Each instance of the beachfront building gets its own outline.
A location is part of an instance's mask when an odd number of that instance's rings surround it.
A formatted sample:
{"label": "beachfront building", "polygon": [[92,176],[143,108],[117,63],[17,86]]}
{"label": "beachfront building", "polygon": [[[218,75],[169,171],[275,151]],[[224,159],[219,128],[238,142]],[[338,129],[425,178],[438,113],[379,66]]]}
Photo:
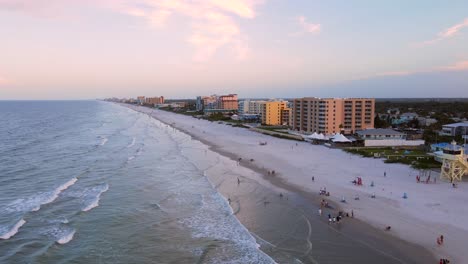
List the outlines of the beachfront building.
{"label": "beachfront building", "polygon": [[230,110],[237,111],[238,109],[238,98],[237,94],[230,94],[228,95],[222,95],[218,97],[216,101],[217,109],[226,110]]}
{"label": "beachfront building", "polygon": [[209,115],[215,113],[222,113],[226,114],[231,113],[236,113],[238,110],[238,98],[237,94],[230,94],[228,95],[223,95],[219,96],[213,95],[212,96],[203,98],[203,108],[204,114]]}
{"label": "beachfront building", "polygon": [[253,100],[249,101],[249,114],[253,114],[260,115],[262,110],[262,105],[268,101],[262,100],[256,100],[252,101]]}
{"label": "beachfront building", "polygon": [[164,104],[164,97],[162,96],[158,97],[149,97],[145,98],[144,102],[146,103],[144,104],[155,106],[155,105]]}
{"label": "beachfront building", "polygon": [[238,103],[238,111],[239,115],[249,114],[249,106],[250,100],[248,99],[244,99],[246,100],[240,100]]}
{"label": "beachfront building", "polygon": [[[284,101],[270,101],[261,104],[261,110],[260,114],[261,118],[261,123],[265,125],[289,125],[289,116],[290,110],[287,106],[288,102]],[[286,116],[286,118],[283,117]]]}
{"label": "beachfront building", "polygon": [[401,146],[417,146],[424,145],[425,141],[423,140],[408,140],[406,134],[401,132],[390,129],[384,129],[378,128],[380,129],[368,129],[355,132],[360,140],[364,141],[364,146],[369,147],[378,146],[378,147]]}
{"label": "beachfront building", "polygon": [[442,130],[440,134],[446,136],[453,136],[451,137],[458,136],[467,136],[468,134],[468,122],[459,122],[461,123],[456,123],[444,125],[442,126]]}
{"label": "beachfront building", "polygon": [[286,126],[290,126],[291,125],[292,115],[292,110],[289,106],[289,104],[287,104],[287,107],[281,110],[281,124]]}
{"label": "beachfront building", "polygon": [[142,105],[143,104],[145,103],[145,96],[138,96],[137,99],[138,104]]}
{"label": "beachfront building", "polygon": [[198,111],[202,111],[206,109],[215,109],[216,103],[218,98],[216,95],[212,95],[210,96],[198,96],[196,99],[196,110]]}
{"label": "beachfront building", "polygon": [[292,112],[292,129],[310,133],[314,132],[326,134],[344,133],[345,134],[353,134],[355,131],[374,128],[375,104],[375,99],[367,98],[325,98],[307,97],[294,100]]}

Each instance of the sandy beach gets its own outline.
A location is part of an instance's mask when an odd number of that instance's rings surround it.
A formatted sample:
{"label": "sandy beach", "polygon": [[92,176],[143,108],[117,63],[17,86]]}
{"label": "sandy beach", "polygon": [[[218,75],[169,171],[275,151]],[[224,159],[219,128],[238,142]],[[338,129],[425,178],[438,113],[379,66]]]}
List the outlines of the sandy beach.
{"label": "sandy beach", "polygon": [[[331,149],[306,143],[274,138],[244,129],[163,111],[140,107],[134,109],[145,112],[166,123],[188,133],[200,140],[209,143],[215,151],[231,157],[233,163],[238,157],[242,158],[240,165],[259,171],[275,170],[275,176],[265,176],[270,184],[283,187],[289,187],[307,194],[317,194],[321,188],[326,187],[331,194],[328,198],[344,210],[349,212],[353,210],[355,217],[373,226],[377,232],[388,226],[392,226],[391,232],[385,232],[386,236],[395,236],[416,245],[424,246],[436,258],[448,258],[454,263],[463,263],[466,254],[463,249],[463,242],[468,228],[463,216],[467,215],[468,211],[464,204],[468,197],[462,190],[467,186],[463,183],[455,190],[450,184],[439,180],[435,183],[416,183],[415,177],[419,172],[404,165],[394,164],[385,164],[382,160],[358,157],[336,149]],[[363,180],[363,186],[356,186],[350,182],[360,176]],[[445,243],[441,246],[437,245],[436,240],[439,235],[444,235]],[[267,146],[260,146],[259,141],[268,141]],[[346,198],[346,203],[341,203],[342,196]],[[408,199],[403,199],[403,193],[407,193]],[[353,200],[356,195],[360,196],[360,200]],[[375,192],[376,198],[369,197]],[[375,186],[370,186],[373,181]],[[315,181],[310,180],[313,176]]]}

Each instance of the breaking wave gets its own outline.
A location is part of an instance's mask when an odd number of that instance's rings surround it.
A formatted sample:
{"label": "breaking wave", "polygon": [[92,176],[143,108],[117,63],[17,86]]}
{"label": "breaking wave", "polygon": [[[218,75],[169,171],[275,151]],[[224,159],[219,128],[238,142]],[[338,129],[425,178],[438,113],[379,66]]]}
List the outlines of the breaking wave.
{"label": "breaking wave", "polygon": [[59,186],[53,191],[40,193],[27,198],[18,199],[14,201],[7,205],[5,211],[10,212],[21,212],[38,211],[42,205],[48,204],[53,202],[57,199],[61,192],[62,192],[77,182],[78,179],[75,177],[65,183]]}
{"label": "breaking wave", "polygon": [[91,200],[92,201],[81,210],[85,212],[88,211],[98,206],[99,206],[99,202],[101,195],[109,189],[109,185],[107,184],[105,184],[102,189],[100,189],[97,193],[96,197],[95,198]]}
{"label": "breaking wave", "polygon": [[60,244],[65,244],[71,241],[72,240],[74,235],[76,231],[74,230],[72,230],[72,231],[66,234],[62,237],[57,240],[57,243]]}
{"label": "breaking wave", "polygon": [[[1,235],[0,234],[0,239],[4,239],[6,240],[12,237],[18,232],[19,228],[25,224],[27,222],[23,219],[22,219],[16,223],[11,229]],[[0,233],[2,231],[1,227],[0,229]]]}

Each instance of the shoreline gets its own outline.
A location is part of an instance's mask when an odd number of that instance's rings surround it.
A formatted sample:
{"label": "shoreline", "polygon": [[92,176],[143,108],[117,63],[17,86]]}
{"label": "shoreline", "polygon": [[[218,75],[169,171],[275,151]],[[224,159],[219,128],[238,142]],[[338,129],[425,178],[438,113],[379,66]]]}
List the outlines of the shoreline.
{"label": "shoreline", "polygon": [[[357,218],[346,220],[346,228],[340,227],[339,234],[352,237],[361,237],[355,241],[362,243],[366,247],[373,247],[374,243],[378,243],[374,249],[382,254],[394,259],[394,261],[402,263],[421,263],[420,260],[425,259],[425,263],[436,263],[435,256],[423,247],[403,240],[394,234],[385,232],[381,229],[376,228],[365,221]],[[291,197],[294,202],[293,206],[297,206],[302,207],[301,210],[309,211],[309,218],[316,218],[318,205],[322,197],[315,193],[307,191],[293,183],[288,182],[279,174],[273,175],[267,175],[267,169],[259,166],[256,162],[251,162],[244,159],[238,164],[261,175],[263,180],[281,190],[290,193],[294,198]],[[173,121],[172,123],[152,115],[152,117],[167,125],[175,128],[208,146],[210,150],[214,151],[220,155],[228,158],[233,162],[237,162],[238,155],[226,150],[212,142],[201,137],[183,127],[178,126]],[[335,210],[332,211],[335,212],[341,208],[340,204],[330,199],[329,202]],[[216,188],[226,199],[230,195],[217,187]],[[134,109],[130,107],[132,110],[143,112],[150,109]],[[405,260],[393,257],[395,255],[400,255],[404,256]],[[323,216],[319,221],[326,224]],[[262,245],[261,250],[270,255],[270,252],[266,252]],[[242,224],[245,225],[243,221],[239,219]],[[251,233],[253,231],[246,226]],[[380,243],[382,247],[378,249]],[[385,253],[386,250],[391,253]],[[311,260],[310,263],[315,263]],[[256,238],[258,236],[254,233]]]}

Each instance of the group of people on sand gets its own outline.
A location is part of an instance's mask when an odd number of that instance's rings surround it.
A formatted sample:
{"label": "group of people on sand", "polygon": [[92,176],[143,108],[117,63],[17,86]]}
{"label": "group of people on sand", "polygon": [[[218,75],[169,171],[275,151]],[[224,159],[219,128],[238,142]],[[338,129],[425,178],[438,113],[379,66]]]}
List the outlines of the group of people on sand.
{"label": "group of people on sand", "polygon": [[330,192],[327,192],[326,187],[324,187],[322,188],[321,186],[319,194],[321,195],[330,196]]}
{"label": "group of people on sand", "polygon": [[[421,180],[421,176],[417,175],[416,178],[416,182],[419,183],[427,183],[425,184],[431,183],[431,176],[429,175],[425,180]],[[433,181],[435,184],[436,182],[436,176]]]}
{"label": "group of people on sand", "polygon": [[350,217],[349,213],[346,213],[346,215],[343,211],[339,211],[337,216],[332,217],[332,215],[330,214],[328,214],[328,221],[329,225],[331,223],[339,223],[343,218],[343,217],[347,216],[345,217]]}

